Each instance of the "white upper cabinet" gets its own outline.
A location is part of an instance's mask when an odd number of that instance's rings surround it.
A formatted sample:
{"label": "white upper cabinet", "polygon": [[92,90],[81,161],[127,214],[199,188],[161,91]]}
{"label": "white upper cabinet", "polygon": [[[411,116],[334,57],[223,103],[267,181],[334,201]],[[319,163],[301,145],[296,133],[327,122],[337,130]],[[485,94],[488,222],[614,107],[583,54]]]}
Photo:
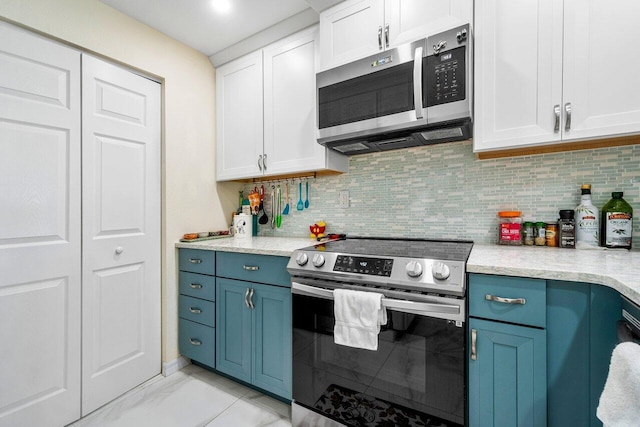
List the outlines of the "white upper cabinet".
{"label": "white upper cabinet", "polygon": [[219,67],[216,72],[217,104],[217,181],[329,170],[345,173],[348,167],[348,158],[317,143],[316,138],[316,94],[315,79],[318,47],[317,26],[295,34],[244,57]]}
{"label": "white upper cabinet", "polygon": [[474,151],[478,152],[538,146],[580,140],[621,135],[640,132],[640,53],[626,47],[624,41],[633,39],[634,23],[640,21],[640,3],[629,0],[618,2],[613,5],[602,0],[531,0],[515,2],[504,0],[485,0],[476,3],[475,18],[475,98]]}
{"label": "white upper cabinet", "polygon": [[348,0],[320,13],[320,37],[321,69],[329,69],[378,52],[445,30],[460,24],[472,23],[473,13],[473,0]]}

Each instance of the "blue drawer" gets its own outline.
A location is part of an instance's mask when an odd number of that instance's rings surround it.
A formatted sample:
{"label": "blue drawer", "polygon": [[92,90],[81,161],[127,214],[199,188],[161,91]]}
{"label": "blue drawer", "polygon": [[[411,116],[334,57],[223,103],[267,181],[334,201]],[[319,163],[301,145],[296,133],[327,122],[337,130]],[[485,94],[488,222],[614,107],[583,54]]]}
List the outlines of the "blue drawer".
{"label": "blue drawer", "polygon": [[185,319],[215,328],[215,303],[210,301],[190,297],[183,295],[179,295],[179,317]]}
{"label": "blue drawer", "polygon": [[[544,328],[546,324],[546,281],[541,279],[534,279],[487,275],[471,274],[469,281],[469,312],[470,316]],[[523,300],[524,304],[503,302],[487,299],[492,297],[514,300]]]}
{"label": "blue drawer", "polygon": [[179,292],[180,294],[211,301],[215,301],[215,277],[205,275],[186,272],[179,272]]}
{"label": "blue drawer", "polygon": [[215,275],[215,252],[213,251],[190,249],[179,249],[179,270],[184,271],[211,275]]}
{"label": "blue drawer", "polygon": [[182,355],[196,361],[211,367],[215,369],[215,328],[213,328],[183,319],[179,319],[179,350]]}
{"label": "blue drawer", "polygon": [[277,285],[290,287],[290,276],[286,270],[286,266],[290,258],[277,256],[248,254],[231,252],[216,252],[216,260],[218,267],[217,276],[222,277],[247,281]]}

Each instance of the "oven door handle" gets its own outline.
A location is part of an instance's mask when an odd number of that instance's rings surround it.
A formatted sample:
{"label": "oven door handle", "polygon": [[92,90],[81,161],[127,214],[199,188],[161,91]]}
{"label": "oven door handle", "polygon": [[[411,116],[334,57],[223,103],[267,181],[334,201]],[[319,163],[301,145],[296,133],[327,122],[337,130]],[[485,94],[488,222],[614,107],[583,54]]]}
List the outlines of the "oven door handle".
{"label": "oven door handle", "polygon": [[[431,313],[460,314],[460,306],[451,304],[431,303],[417,302],[393,299],[386,298],[382,298],[382,305],[387,308],[415,314],[423,314],[427,315]],[[292,285],[292,293],[302,295],[313,296],[331,300],[334,300],[333,291],[329,289],[325,289],[293,282]]]}

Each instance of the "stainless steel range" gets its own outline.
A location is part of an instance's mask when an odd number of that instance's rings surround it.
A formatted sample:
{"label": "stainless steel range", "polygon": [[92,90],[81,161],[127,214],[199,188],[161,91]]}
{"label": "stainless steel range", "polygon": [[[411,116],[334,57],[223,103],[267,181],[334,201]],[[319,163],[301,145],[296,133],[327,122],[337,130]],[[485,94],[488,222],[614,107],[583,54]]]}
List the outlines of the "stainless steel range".
{"label": "stainless steel range", "polygon": [[[286,267],[292,277],[293,309],[293,401],[292,420],[294,426],[374,426],[391,425],[454,426],[464,425],[466,420],[465,379],[465,347],[466,265],[473,243],[469,241],[370,238],[350,237],[296,250]],[[388,320],[379,333],[379,346],[375,351],[338,345],[334,341],[333,290],[342,288],[381,293]]]}

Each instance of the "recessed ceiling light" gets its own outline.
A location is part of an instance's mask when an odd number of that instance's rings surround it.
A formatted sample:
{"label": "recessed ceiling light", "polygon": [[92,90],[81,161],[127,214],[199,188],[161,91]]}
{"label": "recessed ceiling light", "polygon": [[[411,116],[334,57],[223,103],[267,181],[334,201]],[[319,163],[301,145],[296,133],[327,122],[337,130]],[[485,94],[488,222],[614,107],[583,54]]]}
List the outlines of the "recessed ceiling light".
{"label": "recessed ceiling light", "polygon": [[211,0],[211,4],[214,9],[215,10],[220,13],[225,13],[229,12],[231,8],[231,4],[229,0]]}

